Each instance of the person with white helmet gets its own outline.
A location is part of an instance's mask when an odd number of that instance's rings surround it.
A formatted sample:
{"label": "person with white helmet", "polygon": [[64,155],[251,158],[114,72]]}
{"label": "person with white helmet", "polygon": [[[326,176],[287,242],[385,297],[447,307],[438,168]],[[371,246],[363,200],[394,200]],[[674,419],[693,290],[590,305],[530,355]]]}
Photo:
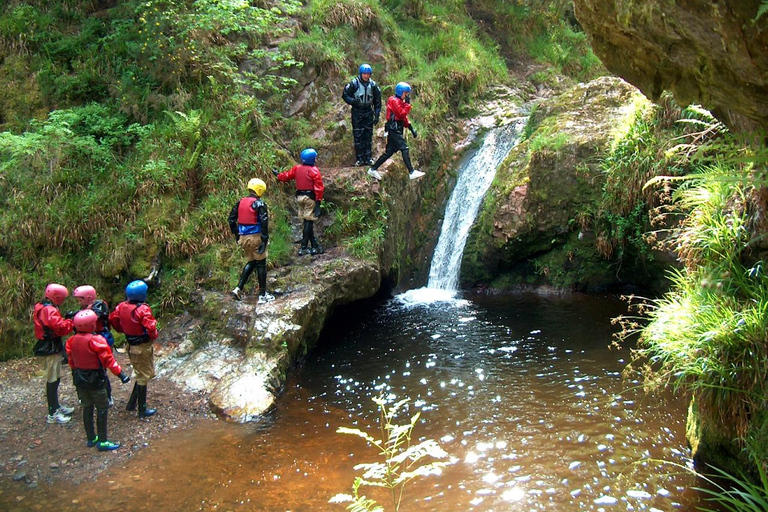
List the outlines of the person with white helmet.
{"label": "person with white helmet", "polygon": [[351,107],[351,118],[356,158],[355,165],[361,166],[373,164],[372,153],[373,126],[379,122],[381,107],[381,90],[375,81],[371,79],[373,69],[370,64],[364,63],[359,66],[359,74],[344,87],[342,98]]}
{"label": "person with white helmet", "polygon": [[[90,285],[82,285],[75,288],[72,295],[78,302],[81,307],[81,311],[88,309],[94,311],[97,316],[97,332],[105,339],[111,351],[115,341],[110,329],[109,318],[109,306],[105,301],[97,298],[97,293],[94,287]],[[108,402],[110,407],[114,405],[112,394],[111,384],[108,378],[105,378],[108,398]],[[77,330],[77,325],[74,329]]]}
{"label": "person with white helmet", "polygon": [[[99,319],[97,313],[87,308],[75,314],[73,321],[76,333],[67,340],[66,349],[74,383],[83,409],[83,421],[86,434],[86,443],[88,447],[96,446],[99,451],[111,451],[120,447],[120,443],[109,441],[107,434],[108,401],[106,368],[120,378],[123,383],[127,383],[129,379],[115,359],[106,339],[97,332]],[[94,428],[93,412],[96,408],[97,429]]]}
{"label": "person with white helmet", "polygon": [[274,296],[268,293],[266,285],[267,275],[266,261],[267,255],[267,246],[269,237],[268,212],[267,206],[262,198],[266,191],[266,183],[258,178],[253,178],[247,183],[248,196],[241,198],[233,207],[228,218],[230,229],[238,244],[242,248],[247,262],[242,272],[238,284],[231,292],[235,300],[242,300],[243,289],[253,271],[257,271],[259,286],[259,304],[270,302],[274,300]]}
{"label": "person with white helmet", "polygon": [[46,379],[46,394],[48,410],[47,423],[68,423],[75,408],[64,406],[59,403],[58,389],[60,384],[60,377],[64,348],[62,336],[71,333],[73,328],[72,319],[64,318],[59,311],[59,307],[69,295],[68,289],[61,284],[51,283],[46,286],[43,300],[35,304],[33,312],[34,333],[37,340],[34,350],[34,354],[43,360]]}
{"label": "person with white helmet", "polygon": [[408,117],[411,110],[411,86],[405,82],[399,82],[395,88],[395,94],[388,99],[386,106],[386,121],[385,128],[388,134],[386,150],[368,170],[368,174],[377,180],[381,180],[382,176],[377,169],[399,150],[402,154],[403,159],[411,179],[415,179],[425,175],[422,171],[414,169],[410,159],[409,148],[403,134],[405,127],[409,129],[414,138],[418,136]]}
{"label": "person with white helmet", "polygon": [[[281,173],[274,169],[273,173],[281,183],[295,180],[298,217],[303,222],[301,244],[298,253],[299,257],[306,254],[314,255],[323,254],[324,250],[317,240],[314,233],[314,224],[321,214],[321,204],[324,193],[324,186],[321,174],[316,164],[317,154],[316,150],[312,148],[306,148],[300,153],[301,164],[293,166],[290,170]],[[312,246],[309,250],[307,245]]]}
{"label": "person with white helmet", "polygon": [[135,379],[135,385],[125,410],[134,411],[138,405],[138,417],[143,418],[153,416],[158,410],[146,406],[148,382],[155,376],[154,359],[154,342],[159,336],[157,324],[150,306],[146,302],[148,287],[144,280],[134,280],[127,285],[125,290],[126,300],[118,304],[109,316],[109,321],[116,331],[124,334],[128,347],[128,353]]}

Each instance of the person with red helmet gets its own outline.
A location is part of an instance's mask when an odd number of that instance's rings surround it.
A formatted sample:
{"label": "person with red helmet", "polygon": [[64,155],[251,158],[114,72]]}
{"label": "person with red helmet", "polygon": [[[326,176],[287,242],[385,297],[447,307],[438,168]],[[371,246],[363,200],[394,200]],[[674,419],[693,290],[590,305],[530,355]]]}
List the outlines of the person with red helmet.
{"label": "person with red helmet", "polygon": [[388,99],[386,105],[386,120],[385,129],[388,135],[385,153],[380,156],[368,170],[368,174],[377,180],[382,178],[378,168],[399,150],[402,154],[404,163],[412,180],[425,176],[422,171],[414,169],[410,159],[409,147],[404,137],[404,129],[408,128],[415,139],[418,134],[408,118],[411,108],[411,86],[405,82],[399,82],[395,88],[395,94]]}
{"label": "person with red helmet", "polygon": [[[73,290],[73,297],[77,300],[81,307],[81,311],[89,309],[95,312],[97,316],[96,332],[105,338],[111,350],[114,344],[114,337],[111,332],[109,321],[109,308],[107,303],[101,299],[97,299],[97,293],[94,287],[89,285],[82,285]],[[112,394],[111,383],[107,377],[106,384],[109,405],[110,407],[114,404]]]}
{"label": "person with red helmet", "polygon": [[321,204],[324,193],[324,186],[321,174],[316,165],[317,153],[314,148],[307,148],[300,153],[301,165],[295,165],[289,170],[281,173],[276,170],[272,172],[281,183],[295,180],[297,205],[299,219],[303,221],[303,231],[301,245],[297,255],[301,256],[307,253],[307,248],[310,243],[309,253],[313,256],[324,252],[314,235],[314,224],[321,214]]}
{"label": "person with red helmet", "polygon": [[149,305],[145,302],[148,288],[146,283],[141,280],[134,280],[126,286],[126,301],[119,303],[109,316],[109,321],[116,331],[124,334],[128,345],[128,351],[136,382],[126,407],[127,411],[135,411],[138,401],[138,414],[140,418],[150,417],[156,413],[156,409],[148,408],[146,404],[148,382],[155,376],[154,361],[154,350],[153,341],[158,338],[157,322]]}
{"label": "person with red helmet", "polygon": [[62,354],[64,350],[62,336],[72,332],[73,326],[72,320],[62,317],[59,307],[70,294],[65,286],[55,283],[51,283],[46,286],[43,300],[35,304],[33,312],[34,333],[37,340],[34,350],[35,355],[42,358],[46,377],[46,393],[48,410],[47,423],[66,423],[70,421],[74,408],[59,404],[58,392],[62,362]]}
{"label": "person with red helmet", "polygon": [[[115,359],[106,339],[97,332],[99,319],[97,312],[86,308],[76,313],[73,322],[76,333],[66,341],[66,350],[74,384],[83,409],[83,421],[88,447],[96,446],[99,451],[111,451],[120,447],[120,443],[109,441],[107,436],[108,418],[107,369],[120,378],[123,383],[127,383],[129,379]],[[93,421],[94,406],[96,410],[96,430]]]}

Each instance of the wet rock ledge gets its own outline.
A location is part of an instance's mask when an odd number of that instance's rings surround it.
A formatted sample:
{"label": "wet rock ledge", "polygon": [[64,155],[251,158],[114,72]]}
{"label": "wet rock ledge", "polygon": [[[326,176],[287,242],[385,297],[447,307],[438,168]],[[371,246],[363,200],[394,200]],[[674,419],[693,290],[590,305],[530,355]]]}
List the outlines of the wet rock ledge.
{"label": "wet rock ledge", "polygon": [[[379,269],[374,263],[357,260],[333,250],[313,259],[305,257],[268,277],[278,283],[289,282],[287,286],[275,288],[276,301],[266,304],[257,304],[257,297],[252,294],[239,303],[223,292],[202,292],[193,298],[189,310],[164,328],[156,354],[156,366],[158,373],[192,392],[208,395],[211,410],[224,419],[242,422],[252,421],[272,408],[290,365],[315,345],[325,322],[337,306],[372,297],[378,290],[381,282]],[[248,291],[253,291],[253,284],[249,283]]]}

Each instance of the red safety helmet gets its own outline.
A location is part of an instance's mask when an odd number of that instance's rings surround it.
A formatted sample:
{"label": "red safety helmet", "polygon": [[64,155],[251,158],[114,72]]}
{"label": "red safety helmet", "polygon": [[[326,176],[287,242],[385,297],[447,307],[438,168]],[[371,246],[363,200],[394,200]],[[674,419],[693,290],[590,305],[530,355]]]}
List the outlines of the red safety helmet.
{"label": "red safety helmet", "polygon": [[94,302],[96,298],[97,294],[95,288],[89,285],[78,286],[73,292],[73,297],[78,298],[82,298],[86,300],[89,305]]}
{"label": "red safety helmet", "polygon": [[98,316],[93,310],[88,309],[84,309],[75,314],[73,321],[75,329],[79,332],[95,332]]}
{"label": "red safety helmet", "polygon": [[44,296],[48,299],[54,304],[58,306],[62,304],[69,294],[68,289],[64,286],[56,283],[52,283],[47,285]]}

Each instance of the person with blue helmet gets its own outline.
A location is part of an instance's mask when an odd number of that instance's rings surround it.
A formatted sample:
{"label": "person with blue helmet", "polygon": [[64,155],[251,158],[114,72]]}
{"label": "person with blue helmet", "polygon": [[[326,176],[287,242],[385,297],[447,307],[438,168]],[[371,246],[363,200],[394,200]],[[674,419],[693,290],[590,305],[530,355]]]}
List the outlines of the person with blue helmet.
{"label": "person with blue helmet", "polygon": [[146,283],[142,280],[135,280],[128,284],[125,290],[127,300],[119,303],[109,316],[109,322],[116,331],[124,334],[128,347],[128,352],[135,379],[135,385],[125,410],[135,411],[138,401],[138,414],[140,418],[150,417],[156,413],[156,409],[146,407],[147,389],[147,384],[155,375],[153,341],[159,337],[157,322],[150,307],[146,302],[148,288]]}
{"label": "person with blue helmet", "polygon": [[[306,254],[316,255],[325,252],[318,242],[314,233],[314,222],[318,220],[321,213],[320,207],[324,193],[324,186],[321,174],[316,165],[317,153],[313,148],[307,148],[300,153],[301,164],[293,166],[290,170],[281,173],[276,170],[272,172],[281,183],[295,180],[298,215],[303,224],[301,245],[298,252],[299,257]],[[308,250],[308,245],[312,246]]]}
{"label": "person with blue helmet", "polygon": [[386,122],[385,129],[388,135],[386,150],[368,170],[368,174],[377,180],[381,180],[382,176],[377,169],[399,150],[402,154],[404,163],[409,172],[410,179],[415,179],[425,175],[422,171],[414,169],[410,159],[409,148],[404,136],[404,129],[408,128],[415,139],[417,133],[407,117],[411,110],[410,96],[411,86],[405,82],[399,82],[395,88],[395,94],[388,99],[386,106]]}
{"label": "person with blue helmet", "polygon": [[373,126],[379,122],[381,108],[381,91],[375,81],[371,79],[372,68],[368,63],[360,64],[358,76],[351,80],[344,88],[342,96],[343,100],[351,106],[351,117],[356,158],[355,166],[372,165],[372,148]]}
{"label": "person with blue helmet", "polygon": [[242,249],[247,262],[244,268],[237,286],[231,292],[235,300],[241,300],[244,288],[254,268],[257,272],[259,287],[259,296],[258,303],[262,304],[273,301],[275,297],[267,292],[266,282],[267,278],[266,258],[268,254],[267,247],[269,236],[269,218],[267,205],[262,199],[266,191],[266,183],[258,178],[253,178],[247,183],[248,196],[241,198],[233,207],[228,218],[229,227],[238,244]]}

